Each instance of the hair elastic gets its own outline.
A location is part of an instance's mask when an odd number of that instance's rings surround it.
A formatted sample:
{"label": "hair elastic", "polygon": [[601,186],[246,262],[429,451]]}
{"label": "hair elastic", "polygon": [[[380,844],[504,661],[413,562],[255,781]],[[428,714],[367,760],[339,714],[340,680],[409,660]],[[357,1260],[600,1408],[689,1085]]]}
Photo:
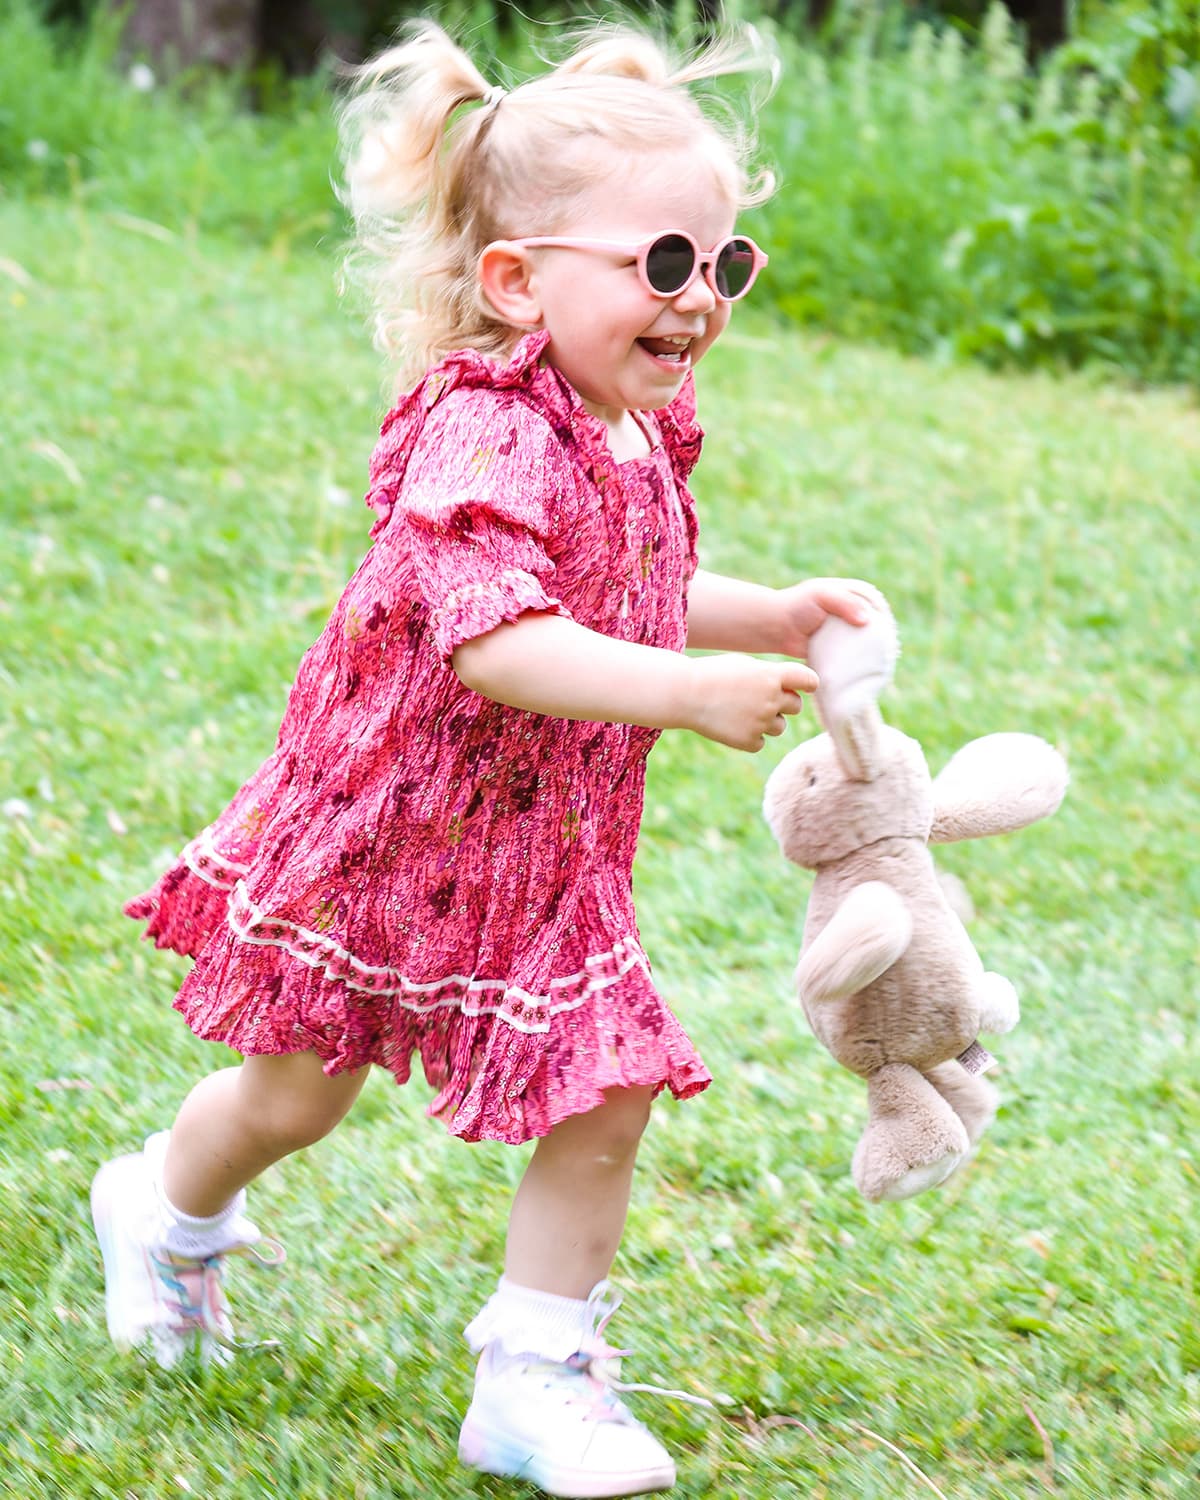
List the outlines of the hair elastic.
{"label": "hair elastic", "polygon": [[492,109],[496,108],[507,95],[507,90],[499,86],[492,86],[482,96],[481,102],[484,107]]}

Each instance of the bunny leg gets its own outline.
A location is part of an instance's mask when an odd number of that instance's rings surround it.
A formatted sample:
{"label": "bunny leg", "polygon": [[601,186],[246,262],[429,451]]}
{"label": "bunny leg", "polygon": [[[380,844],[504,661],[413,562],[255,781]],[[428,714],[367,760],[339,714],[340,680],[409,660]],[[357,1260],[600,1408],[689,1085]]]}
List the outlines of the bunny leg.
{"label": "bunny leg", "polygon": [[900,894],[884,882],[866,882],[853,888],[841,902],[831,919],[802,953],[796,976],[801,997],[808,1003],[845,998],[874,981],[902,956],[912,937],[912,917]]}
{"label": "bunny leg", "polygon": [[950,1104],[920,1072],[906,1064],[892,1064],[880,1069],[868,1079],[869,1120],[853,1156],[852,1175],[858,1189],[868,1201],[901,1200],[941,1184],[961,1163],[971,1150],[966,1128]]}
{"label": "bunny leg", "polygon": [[969,1074],[957,1060],[951,1060],[927,1070],[925,1076],[963,1123],[972,1148],[977,1144],[994,1117],[998,1100],[997,1092],[988,1081],[981,1076]]}
{"label": "bunny leg", "polygon": [[997,1035],[1005,1034],[1013,1029],[1019,1021],[1020,1013],[1019,999],[1014,987],[1006,977],[991,971],[984,971],[976,986],[976,996],[980,1009],[980,1030],[985,1033]]}

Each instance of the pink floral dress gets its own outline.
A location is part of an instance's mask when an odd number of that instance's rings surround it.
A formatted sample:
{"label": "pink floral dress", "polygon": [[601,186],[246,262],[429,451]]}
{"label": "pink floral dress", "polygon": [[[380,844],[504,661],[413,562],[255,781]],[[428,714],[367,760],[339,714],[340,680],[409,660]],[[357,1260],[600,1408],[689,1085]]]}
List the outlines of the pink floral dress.
{"label": "pink floral dress", "polygon": [[614,638],[682,650],[687,586],[696,566],[696,516],[685,482],[701,448],[690,381],[670,407],[642,418],[655,443],[649,457],[616,464],[598,422],[563,378],[539,361],[547,335],[525,337],[506,366],[467,351],[449,356],[388,414],[370,468],[373,545],[299,668],[273,754],[149,892],[126,906],[158,944],[196,959],[174,1003],[196,1033],[252,1055],[316,1051],[329,1073],[378,1063],[406,1082],[415,1049],[437,1094],[429,1109],[461,1138],[524,1142],[601,1103],[605,1088],[649,1085],[686,1098],[711,1080],[694,1046],[654,987],[636,926],[631,875],[643,798],[644,762],[658,732],[616,723],[570,722],[499,705],[463,686],[449,663],[456,646],[530,610],[558,613]]}

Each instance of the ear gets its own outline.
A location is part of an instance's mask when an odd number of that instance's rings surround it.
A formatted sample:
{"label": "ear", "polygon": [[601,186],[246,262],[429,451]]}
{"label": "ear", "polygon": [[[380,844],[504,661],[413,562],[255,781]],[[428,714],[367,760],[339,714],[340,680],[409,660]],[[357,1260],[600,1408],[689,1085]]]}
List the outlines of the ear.
{"label": "ear", "polygon": [[974,740],[959,750],[933,782],[934,818],[929,843],[942,843],[1015,831],[1054,813],[1063,799],[1069,778],[1066,762],[1057,750],[1037,736],[1021,733],[997,733]]}
{"label": "ear", "polygon": [[490,243],[481,251],[477,265],[479,287],[484,300],[501,320],[516,327],[534,328],[541,322],[542,313],[534,267],[528,252],[510,241],[498,240]]}
{"label": "ear", "polygon": [[808,660],[820,680],[814,696],[819,718],[832,739],[843,767],[851,780],[868,781],[875,779],[881,769],[883,721],[875,704],[892,679],[899,650],[898,636],[893,615],[882,596],[869,600],[868,622],[857,627],[834,615],[826,618],[809,641]]}

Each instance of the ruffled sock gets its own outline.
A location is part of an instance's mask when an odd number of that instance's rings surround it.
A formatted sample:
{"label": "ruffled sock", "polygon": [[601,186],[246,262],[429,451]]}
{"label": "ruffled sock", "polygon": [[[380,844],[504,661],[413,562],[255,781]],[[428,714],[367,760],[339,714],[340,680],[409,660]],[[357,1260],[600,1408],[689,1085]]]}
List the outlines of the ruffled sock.
{"label": "ruffled sock", "polygon": [[587,1300],[568,1298],[523,1286],[502,1275],[496,1291],[464,1331],[469,1347],[477,1353],[493,1345],[505,1356],[529,1355],[561,1362],[578,1352],[593,1330],[594,1312]]}

